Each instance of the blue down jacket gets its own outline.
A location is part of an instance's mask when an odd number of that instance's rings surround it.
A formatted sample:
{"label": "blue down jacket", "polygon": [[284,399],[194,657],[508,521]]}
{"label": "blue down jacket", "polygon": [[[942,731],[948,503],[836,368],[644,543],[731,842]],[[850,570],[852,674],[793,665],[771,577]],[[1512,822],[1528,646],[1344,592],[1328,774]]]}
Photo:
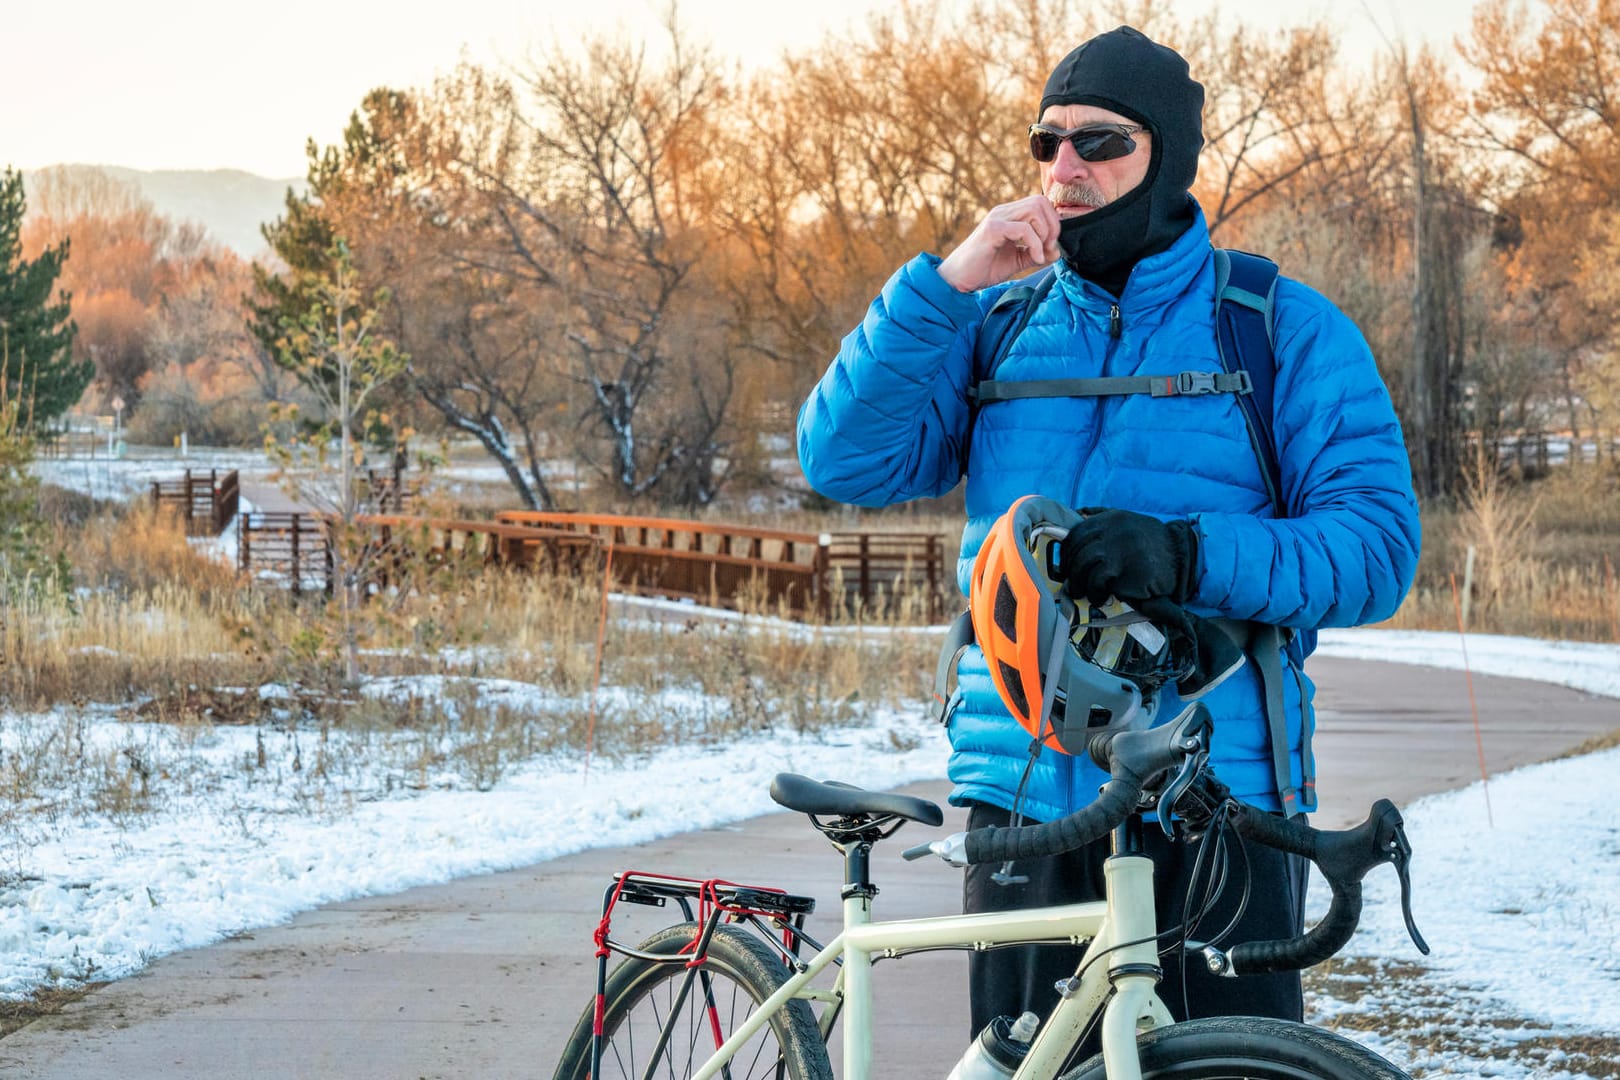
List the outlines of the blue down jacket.
{"label": "blue down jacket", "polygon": [[[981,409],[972,437],[958,578],[964,592],[975,554],[993,521],[1019,496],[1038,493],[1077,507],[1115,507],[1195,522],[1200,542],[1194,612],[1306,630],[1376,621],[1392,614],[1412,581],[1419,545],[1418,516],[1402,434],[1369,348],[1352,322],[1314,290],[1284,277],[1276,293],[1274,428],[1288,518],[1277,520],[1235,396],[1040,398],[994,402]],[[894,273],[799,412],[797,445],[804,474],[818,492],[840,501],[871,507],[946,493],[958,483],[969,420],[967,397],[975,338],[991,305],[1007,285],[961,294],[939,277],[937,257],[922,253]],[[1171,248],[1138,264],[1118,300],[1060,265],[1057,280],[995,374],[998,380],[1036,380],[1221,371],[1213,322],[1214,258],[1202,215]],[[948,712],[952,801],[978,800],[1011,809],[1031,739],[1002,708],[977,647],[958,662],[959,683]],[[1258,671],[1251,663],[1205,697],[1215,720],[1211,760],[1234,793],[1270,810],[1279,807]],[[1046,749],[1032,769],[1021,811],[1047,821],[1089,803],[1106,777],[1091,762]],[[1314,726],[1311,683],[1283,657],[1294,783],[1302,776],[1301,734]],[[1180,710],[1171,687],[1158,718],[1166,721]],[[1314,809],[1315,790],[1305,790],[1302,808]]]}

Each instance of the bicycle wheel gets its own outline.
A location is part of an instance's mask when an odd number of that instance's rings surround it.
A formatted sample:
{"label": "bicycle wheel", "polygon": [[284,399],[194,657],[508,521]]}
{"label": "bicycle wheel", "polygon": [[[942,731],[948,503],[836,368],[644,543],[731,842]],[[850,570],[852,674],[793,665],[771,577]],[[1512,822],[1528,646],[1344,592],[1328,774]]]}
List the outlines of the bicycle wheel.
{"label": "bicycle wheel", "polygon": [[[778,956],[759,938],[735,927],[719,926],[712,937],[705,961],[677,1010],[677,999],[688,971],[686,965],[628,958],[611,971],[606,982],[603,1021],[604,1043],[599,1080],[643,1077],[665,1027],[671,1035],[657,1057],[656,1077],[689,1077],[738,1026],[787,979],[787,970]],[[778,1012],[734,1057],[722,1075],[734,1080],[832,1080],[832,1067],[808,1002],[794,999]],[[554,1080],[588,1080],[595,1002],[587,1006],[561,1058]],[[699,931],[696,923],[683,923],[660,930],[639,946],[641,951],[670,956],[679,955]]]}
{"label": "bicycle wheel", "polygon": [[[1293,1022],[1255,1017],[1221,1017],[1179,1023],[1143,1034],[1138,1040],[1144,1080],[1411,1080],[1408,1075],[1366,1048],[1328,1031]],[[1060,1080],[1106,1080],[1100,1053],[1064,1076]]]}

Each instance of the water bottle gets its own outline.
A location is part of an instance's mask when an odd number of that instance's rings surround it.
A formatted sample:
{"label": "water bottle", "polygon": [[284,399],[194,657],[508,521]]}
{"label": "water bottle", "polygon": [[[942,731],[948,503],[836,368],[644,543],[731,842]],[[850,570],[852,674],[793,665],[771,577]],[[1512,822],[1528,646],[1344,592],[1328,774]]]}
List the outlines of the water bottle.
{"label": "water bottle", "polygon": [[1013,1075],[1021,1063],[1039,1024],[1039,1017],[1032,1012],[1026,1012],[1015,1020],[1005,1016],[995,1018],[981,1031],[949,1074],[947,1080],[1005,1080]]}

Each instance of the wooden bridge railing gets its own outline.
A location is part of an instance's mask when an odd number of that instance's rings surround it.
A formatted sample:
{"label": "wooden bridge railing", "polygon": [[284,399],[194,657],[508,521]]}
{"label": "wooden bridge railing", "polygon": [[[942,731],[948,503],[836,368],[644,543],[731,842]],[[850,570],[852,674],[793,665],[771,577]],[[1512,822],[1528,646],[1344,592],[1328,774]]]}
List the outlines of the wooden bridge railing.
{"label": "wooden bridge railing", "polygon": [[398,563],[410,549],[440,560],[456,559],[464,564],[529,569],[545,568],[557,571],[579,571],[588,564],[594,569],[597,539],[567,530],[519,525],[484,520],[434,519],[414,516],[373,514],[356,517],[356,525],[371,535],[364,557],[369,564],[362,570],[374,584],[386,586],[398,573]]}
{"label": "wooden bridge railing", "polygon": [[59,431],[46,431],[36,442],[36,452],[40,458],[72,459],[77,458],[95,458],[99,456],[112,456],[106,432],[81,428],[73,428]]}
{"label": "wooden bridge railing", "polygon": [[[799,614],[825,616],[858,600],[869,609],[905,596],[920,598],[927,618],[937,619],[945,608],[945,546],[938,536],[895,533],[807,533],[671,519],[506,510],[493,521],[434,519],[405,515],[362,515],[356,523],[370,532],[364,573],[373,586],[384,587],[395,579],[407,549],[477,565],[551,569],[558,572],[598,573],[599,555],[611,546],[615,586],[637,592],[735,606],[745,600],[784,605]],[[313,514],[246,514],[240,534],[239,563],[244,572],[284,574],[297,590],[316,582],[331,591],[333,567],[325,525]]]}
{"label": "wooden bridge railing", "polygon": [[595,538],[602,545],[612,547],[613,575],[619,586],[635,591],[708,603],[733,604],[748,596],[774,604],[784,602],[796,612],[821,611],[826,574],[823,553],[817,535],[674,519],[530,511],[502,511],[496,519],[507,524],[565,530]]}
{"label": "wooden bridge railing", "polygon": [[827,571],[835,590],[840,584],[847,602],[858,597],[868,609],[885,598],[908,596],[922,599],[928,619],[937,620],[948,606],[959,602],[953,578],[946,571],[946,545],[939,535],[895,532],[840,532],[827,535]]}
{"label": "wooden bridge railing", "polygon": [[239,509],[240,489],[238,473],[234,470],[223,473],[211,469],[206,472],[187,470],[179,481],[151,481],[151,494],[155,505],[177,507],[184,521],[187,534],[194,536],[218,536],[235,517]]}
{"label": "wooden bridge railing", "polygon": [[868,609],[902,595],[921,595],[929,619],[937,618],[944,609],[944,545],[939,537],[905,533],[809,533],[675,519],[530,511],[504,511],[496,516],[503,522],[573,530],[594,536],[614,549],[615,578],[630,588],[655,594],[730,604],[750,595],[774,604],[784,602],[796,612],[825,614],[858,598]]}
{"label": "wooden bridge railing", "polygon": [[286,580],[294,593],[311,588],[325,588],[331,580],[332,572],[327,528],[322,519],[313,514],[294,512],[250,512],[243,515],[238,534],[238,567],[244,573],[255,578],[268,575]]}
{"label": "wooden bridge railing", "polygon": [[[404,515],[359,515],[354,522],[370,535],[362,551],[357,552],[361,570],[372,587],[385,587],[397,579],[408,550],[437,560],[456,559],[474,565],[577,570],[587,563],[594,567],[595,538],[568,531],[473,520],[433,519]],[[238,566],[250,576],[272,575],[286,580],[295,592],[317,587],[331,593],[336,566],[328,523],[322,516],[309,513],[254,513],[245,514],[239,535]]]}
{"label": "wooden bridge railing", "polygon": [[397,471],[384,471],[368,468],[365,475],[361,480],[361,499],[364,505],[378,512],[399,514],[416,503],[421,493],[421,480],[406,479]]}

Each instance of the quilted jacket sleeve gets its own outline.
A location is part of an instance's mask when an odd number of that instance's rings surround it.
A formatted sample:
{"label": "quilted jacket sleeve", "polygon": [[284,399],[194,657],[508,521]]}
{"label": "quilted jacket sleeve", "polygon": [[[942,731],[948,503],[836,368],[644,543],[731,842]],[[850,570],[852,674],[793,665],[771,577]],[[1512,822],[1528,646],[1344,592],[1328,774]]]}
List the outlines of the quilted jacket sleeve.
{"label": "quilted jacket sleeve", "polygon": [[1419,519],[1403,437],[1388,394],[1362,335],[1349,319],[1314,291],[1285,279],[1279,283],[1276,325],[1277,376],[1273,419],[1288,519],[1270,520],[1238,514],[1207,513],[1195,516],[1200,535],[1201,576],[1193,603],[1228,616],[1306,629],[1353,625],[1385,619],[1394,612],[1412,582],[1420,544]]}
{"label": "quilted jacket sleeve", "polygon": [[937,274],[938,257],[922,253],[896,271],[869,308],[862,322],[844,338],[838,355],[799,412],[797,431],[799,460],[811,487],[828,498],[867,507],[947,493],[960,478],[963,442],[968,432],[967,386],[970,378],[973,346],[983,316],[986,293],[961,294]]}

